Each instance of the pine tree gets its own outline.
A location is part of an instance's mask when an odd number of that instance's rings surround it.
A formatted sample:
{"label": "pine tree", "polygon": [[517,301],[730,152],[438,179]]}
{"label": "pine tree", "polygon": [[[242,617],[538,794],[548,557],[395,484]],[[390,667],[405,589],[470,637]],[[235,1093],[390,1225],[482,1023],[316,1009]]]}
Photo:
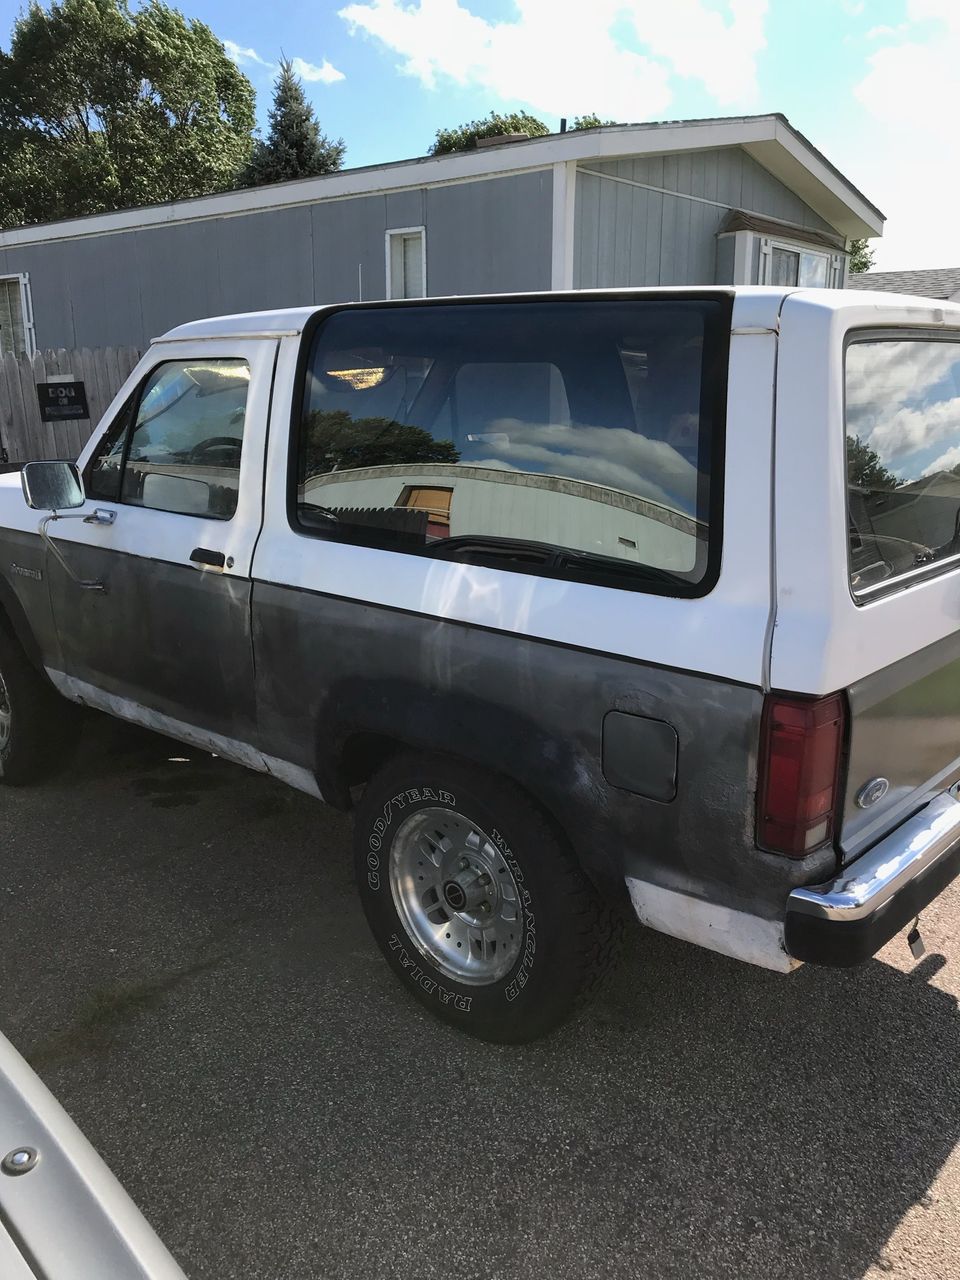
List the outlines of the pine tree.
{"label": "pine tree", "polygon": [[342,137],[334,142],[322,133],[312,106],[306,99],[302,85],[289,60],[283,58],[275,84],[273,105],[269,114],[268,137],[256,144],[252,158],[242,177],[242,185],[253,186],[334,172],[341,169],[346,148]]}

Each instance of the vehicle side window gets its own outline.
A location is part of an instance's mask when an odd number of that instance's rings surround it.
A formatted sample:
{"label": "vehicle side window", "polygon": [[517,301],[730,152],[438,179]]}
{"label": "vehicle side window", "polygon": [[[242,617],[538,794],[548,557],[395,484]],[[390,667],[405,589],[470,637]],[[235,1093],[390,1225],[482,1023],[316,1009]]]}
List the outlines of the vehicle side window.
{"label": "vehicle side window", "polygon": [[120,500],[120,484],[123,456],[136,402],[136,396],[131,396],[125,403],[101,440],[93,457],[88,464],[84,478],[85,494],[90,498],[116,502]]}
{"label": "vehicle side window", "polygon": [[684,299],[431,305],[339,311],[323,320],[313,341],[305,377],[297,459],[296,526],[314,536],[540,574],[648,588],[654,580],[671,593],[701,595],[719,551],[720,520],[710,521],[720,496],[717,457],[726,381],[726,300]]}
{"label": "vehicle side window", "polygon": [[898,336],[857,339],[847,347],[845,379],[850,587],[857,599],[870,599],[909,578],[926,575],[960,555],[960,343],[922,336],[905,338]]}
{"label": "vehicle side window", "polygon": [[88,495],[169,512],[229,520],[236,510],[250,366],[242,359],[210,359],[166,362],[153,370],[144,383],[135,409],[127,405],[103,440],[87,474]]}

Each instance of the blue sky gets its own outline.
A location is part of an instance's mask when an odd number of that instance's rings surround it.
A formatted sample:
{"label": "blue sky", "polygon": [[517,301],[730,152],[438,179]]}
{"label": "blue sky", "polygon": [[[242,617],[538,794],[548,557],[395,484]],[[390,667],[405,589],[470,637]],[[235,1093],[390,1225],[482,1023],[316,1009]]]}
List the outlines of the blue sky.
{"label": "blue sky", "polygon": [[[875,244],[879,269],[960,265],[955,216],[960,189],[960,147],[957,142],[957,71],[960,66],[960,0],[577,0],[280,0],[268,5],[241,0],[180,0],[178,8],[210,25],[255,84],[261,122],[270,104],[274,66],[281,53],[295,59],[325,132],[346,139],[348,167],[424,154],[437,128],[503,109],[528,109],[556,129],[560,117],[592,111],[617,120],[634,121],[781,111],[889,217],[884,238]],[[4,43],[20,5],[0,0],[0,33]]]}

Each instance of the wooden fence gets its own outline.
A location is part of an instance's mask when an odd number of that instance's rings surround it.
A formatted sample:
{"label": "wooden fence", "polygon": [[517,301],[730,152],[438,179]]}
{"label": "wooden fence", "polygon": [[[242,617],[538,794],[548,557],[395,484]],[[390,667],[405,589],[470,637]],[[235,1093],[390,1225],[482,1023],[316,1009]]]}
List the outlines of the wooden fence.
{"label": "wooden fence", "polygon": [[[140,352],[131,348],[105,348],[84,350],[47,350],[32,356],[0,356],[0,463],[4,452],[9,463],[52,458],[75,459],[124,381],[140,359]],[[89,419],[42,424],[36,384],[67,377],[84,382],[90,415]]]}

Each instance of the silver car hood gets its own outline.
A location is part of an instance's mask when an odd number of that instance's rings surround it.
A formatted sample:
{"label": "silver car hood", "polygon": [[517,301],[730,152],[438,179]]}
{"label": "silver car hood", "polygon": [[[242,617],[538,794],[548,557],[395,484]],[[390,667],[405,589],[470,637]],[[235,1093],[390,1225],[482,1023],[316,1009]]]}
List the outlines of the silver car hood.
{"label": "silver car hood", "polygon": [[[8,1041],[0,1034],[0,1276],[5,1280],[150,1280],[186,1280],[183,1273],[114,1176],[71,1119]],[[11,1161],[14,1152],[28,1153]]]}

